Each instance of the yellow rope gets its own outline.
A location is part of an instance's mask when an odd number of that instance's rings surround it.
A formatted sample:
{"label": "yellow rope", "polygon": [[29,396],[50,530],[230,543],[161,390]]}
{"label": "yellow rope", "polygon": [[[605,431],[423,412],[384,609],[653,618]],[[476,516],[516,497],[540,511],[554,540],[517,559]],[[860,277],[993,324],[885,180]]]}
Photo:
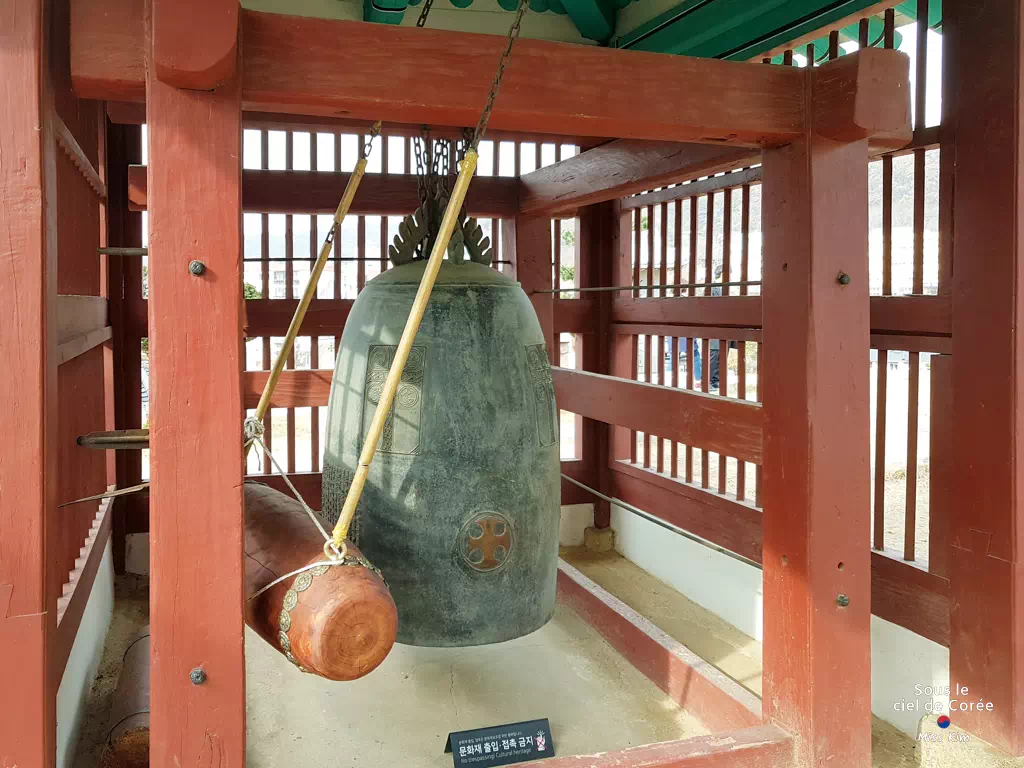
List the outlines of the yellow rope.
{"label": "yellow rope", "polygon": [[483,139],[501,84],[514,42],[519,36],[521,23],[528,6],[528,0],[519,0],[517,11],[507,36],[507,41],[483,109],[443,216],[440,228],[401,337],[378,404],[359,458],[358,464],[332,537],[332,546],[337,549],[343,545],[356,511],[376,449],[435,281],[455,226],[458,222],[469,185],[477,167],[479,142]]}
{"label": "yellow rope", "polygon": [[[334,215],[334,223],[323,243],[302,297],[296,309],[284,339],[282,348],[274,364],[265,386],[253,418],[261,422],[270,408],[272,396],[292,350],[295,340],[312,299],[316,295],[317,285],[331,251],[336,234],[340,232],[341,226],[350,208],[367,166],[369,150],[373,140],[381,132],[382,122],[378,121],[372,125],[369,140],[362,149],[360,158],[346,185],[344,192]],[[252,442],[248,442],[245,451],[247,456]]]}

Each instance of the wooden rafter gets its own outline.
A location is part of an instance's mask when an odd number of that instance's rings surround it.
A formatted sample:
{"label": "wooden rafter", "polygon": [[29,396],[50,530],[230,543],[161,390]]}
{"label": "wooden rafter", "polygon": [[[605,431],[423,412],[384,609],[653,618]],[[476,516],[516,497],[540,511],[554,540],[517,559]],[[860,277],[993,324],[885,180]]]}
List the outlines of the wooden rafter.
{"label": "wooden rafter", "polygon": [[75,138],[55,110],[52,116],[55,137],[58,144],[82,175],[88,184],[101,199],[106,199],[106,188],[98,173]]}
{"label": "wooden rafter", "polygon": [[524,175],[520,180],[520,209],[522,213],[568,216],[583,206],[623,197],[699,176],[709,175],[758,161],[761,153],[741,148],[635,140],[617,140],[582,153],[576,156]]}

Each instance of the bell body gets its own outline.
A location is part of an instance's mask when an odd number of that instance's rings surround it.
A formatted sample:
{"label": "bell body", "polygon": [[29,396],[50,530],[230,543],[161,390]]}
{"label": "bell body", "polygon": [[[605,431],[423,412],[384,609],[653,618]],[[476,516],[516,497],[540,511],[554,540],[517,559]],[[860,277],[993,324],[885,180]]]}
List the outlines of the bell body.
{"label": "bell body", "polygon": [[[560,489],[558,423],[550,368],[541,328],[531,303],[517,282],[483,265],[443,263],[400,385],[350,531],[350,537],[385,577],[399,611],[398,643],[426,646],[463,646],[502,642],[543,627],[553,614],[556,588]],[[355,302],[344,328],[330,395],[323,477],[324,515],[336,522],[425,265],[419,261],[390,269],[368,283]]]}

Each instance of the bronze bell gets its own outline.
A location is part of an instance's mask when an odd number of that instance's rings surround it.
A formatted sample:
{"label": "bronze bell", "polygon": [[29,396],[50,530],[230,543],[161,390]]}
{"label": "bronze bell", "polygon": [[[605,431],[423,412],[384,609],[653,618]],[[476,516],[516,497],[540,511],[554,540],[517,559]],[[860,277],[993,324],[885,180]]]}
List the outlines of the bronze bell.
{"label": "bronze bell", "polygon": [[[555,599],[560,501],[559,429],[550,366],[541,328],[531,303],[517,282],[481,263],[445,261],[442,266],[386,425],[349,536],[383,573],[399,611],[398,643],[426,646],[465,646],[500,642],[525,635],[543,626],[552,616]],[[330,396],[323,474],[323,513],[332,523],[337,519],[426,262],[412,260],[371,279],[355,302],[342,335]]]}

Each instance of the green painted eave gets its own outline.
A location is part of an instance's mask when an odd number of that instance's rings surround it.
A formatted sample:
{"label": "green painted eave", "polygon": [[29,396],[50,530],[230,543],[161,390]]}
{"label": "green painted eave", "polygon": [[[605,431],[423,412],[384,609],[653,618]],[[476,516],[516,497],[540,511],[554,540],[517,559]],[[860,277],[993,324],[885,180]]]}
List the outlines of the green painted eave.
{"label": "green painted eave", "polygon": [[[530,13],[540,13],[549,12],[560,15],[568,15],[583,37],[604,44],[608,42],[614,33],[619,9],[637,0],[529,0]],[[365,21],[395,24],[401,24],[406,7],[419,5],[423,0],[363,0],[363,17]],[[476,0],[485,3],[494,3],[503,10],[511,12],[517,10],[518,0]],[[457,8],[468,8],[475,0],[445,0]]]}
{"label": "green painted eave", "polygon": [[[616,39],[613,43],[616,47],[673,54],[734,60],[748,60],[859,12],[873,5],[876,0],[762,0],[756,3],[749,0],[683,0],[683,2]],[[929,0],[929,26],[937,26],[941,21],[941,0]],[[898,13],[912,19],[917,6],[916,0],[909,0],[898,7]],[[842,30],[841,36],[845,39],[857,40],[856,25]],[[881,35],[881,23],[872,19],[871,42]],[[828,38],[822,38],[814,48],[825,50]]]}

